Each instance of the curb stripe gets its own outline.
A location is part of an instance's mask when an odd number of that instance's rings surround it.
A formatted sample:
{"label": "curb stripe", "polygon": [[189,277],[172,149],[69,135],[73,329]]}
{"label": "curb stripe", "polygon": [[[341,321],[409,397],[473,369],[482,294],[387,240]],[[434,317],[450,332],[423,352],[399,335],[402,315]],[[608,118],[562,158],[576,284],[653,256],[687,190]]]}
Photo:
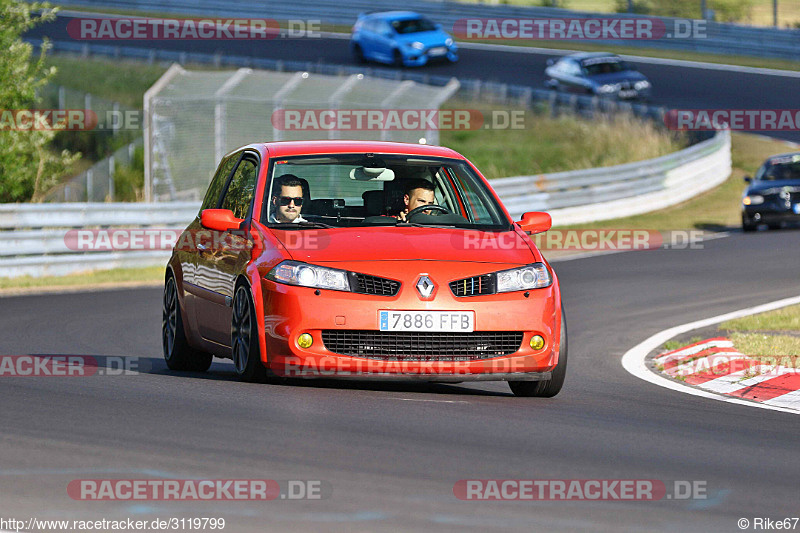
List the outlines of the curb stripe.
{"label": "curb stripe", "polygon": [[796,296],[703,319],[683,324],[657,332],[627,351],[621,358],[621,363],[624,369],[632,375],[647,382],[678,392],[729,403],[793,414],[800,414],[800,406],[793,402],[788,408],[783,405],[773,405],[774,400],[769,403],[759,403],[717,393],[686,385],[652,371],[647,364],[647,356],[670,339],[688,332],[737,318],[765,312],[800,303],[800,296]]}

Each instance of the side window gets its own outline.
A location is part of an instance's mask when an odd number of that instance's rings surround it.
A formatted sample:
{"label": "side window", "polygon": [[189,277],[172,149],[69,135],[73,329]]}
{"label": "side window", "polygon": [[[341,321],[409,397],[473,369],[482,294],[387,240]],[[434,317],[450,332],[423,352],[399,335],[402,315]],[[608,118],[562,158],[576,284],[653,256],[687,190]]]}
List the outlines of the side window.
{"label": "side window", "polygon": [[241,154],[237,153],[223,159],[219,166],[217,171],[210,184],[202,204],[201,210],[216,208],[220,195],[231,172],[240,155]]}
{"label": "side window", "polygon": [[221,208],[233,211],[235,217],[244,219],[247,215],[254,196],[257,173],[257,165],[255,161],[248,158],[242,160],[236,170],[223,200]]}

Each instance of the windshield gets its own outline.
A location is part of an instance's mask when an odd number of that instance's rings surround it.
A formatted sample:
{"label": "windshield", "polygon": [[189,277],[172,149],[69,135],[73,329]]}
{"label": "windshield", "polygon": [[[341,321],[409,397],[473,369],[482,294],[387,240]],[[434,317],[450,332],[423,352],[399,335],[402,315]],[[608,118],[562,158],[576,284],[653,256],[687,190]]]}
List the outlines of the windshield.
{"label": "windshield", "polygon": [[423,18],[414,19],[395,20],[390,23],[398,34],[408,34],[422,32],[435,31],[436,29],[435,24],[430,20]]}
{"label": "windshield", "polygon": [[621,72],[630,70],[627,64],[619,58],[609,57],[604,57],[600,58],[597,58],[585,60],[581,63],[589,76]]}
{"label": "windshield", "polygon": [[[361,154],[338,154],[293,157],[271,161],[269,185],[265,191],[263,222],[298,228],[323,224],[336,227],[371,226],[438,226],[507,231],[511,224],[482,178],[463,160],[403,155]],[[414,212],[414,208],[431,204],[435,206]],[[411,212],[406,221],[405,214]]]}
{"label": "windshield", "polygon": [[779,161],[772,161],[763,167],[760,172],[756,177],[756,179],[764,181],[800,180],[800,160],[796,161],[787,158],[787,162]]}

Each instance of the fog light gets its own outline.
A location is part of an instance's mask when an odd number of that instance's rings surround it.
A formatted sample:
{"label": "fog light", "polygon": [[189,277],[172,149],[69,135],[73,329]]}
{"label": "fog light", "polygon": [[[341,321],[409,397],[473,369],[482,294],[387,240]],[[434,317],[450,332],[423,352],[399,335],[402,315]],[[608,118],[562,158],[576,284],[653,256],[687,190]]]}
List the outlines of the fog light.
{"label": "fog light", "polygon": [[542,349],[545,345],[545,341],[543,337],[539,335],[534,335],[530,341],[530,346],[532,349],[537,351]]}
{"label": "fog light", "polygon": [[297,342],[298,346],[305,349],[311,347],[313,343],[313,339],[311,335],[307,333],[303,333],[298,337]]}

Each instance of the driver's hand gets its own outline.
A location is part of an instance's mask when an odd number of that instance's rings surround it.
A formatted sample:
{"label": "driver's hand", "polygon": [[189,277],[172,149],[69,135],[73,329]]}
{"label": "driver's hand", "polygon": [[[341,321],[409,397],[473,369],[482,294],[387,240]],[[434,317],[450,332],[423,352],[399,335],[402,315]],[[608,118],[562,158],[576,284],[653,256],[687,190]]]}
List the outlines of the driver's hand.
{"label": "driver's hand", "polygon": [[407,210],[403,210],[405,211],[401,211],[397,217],[400,221],[405,222],[407,222],[406,213],[407,215]]}

